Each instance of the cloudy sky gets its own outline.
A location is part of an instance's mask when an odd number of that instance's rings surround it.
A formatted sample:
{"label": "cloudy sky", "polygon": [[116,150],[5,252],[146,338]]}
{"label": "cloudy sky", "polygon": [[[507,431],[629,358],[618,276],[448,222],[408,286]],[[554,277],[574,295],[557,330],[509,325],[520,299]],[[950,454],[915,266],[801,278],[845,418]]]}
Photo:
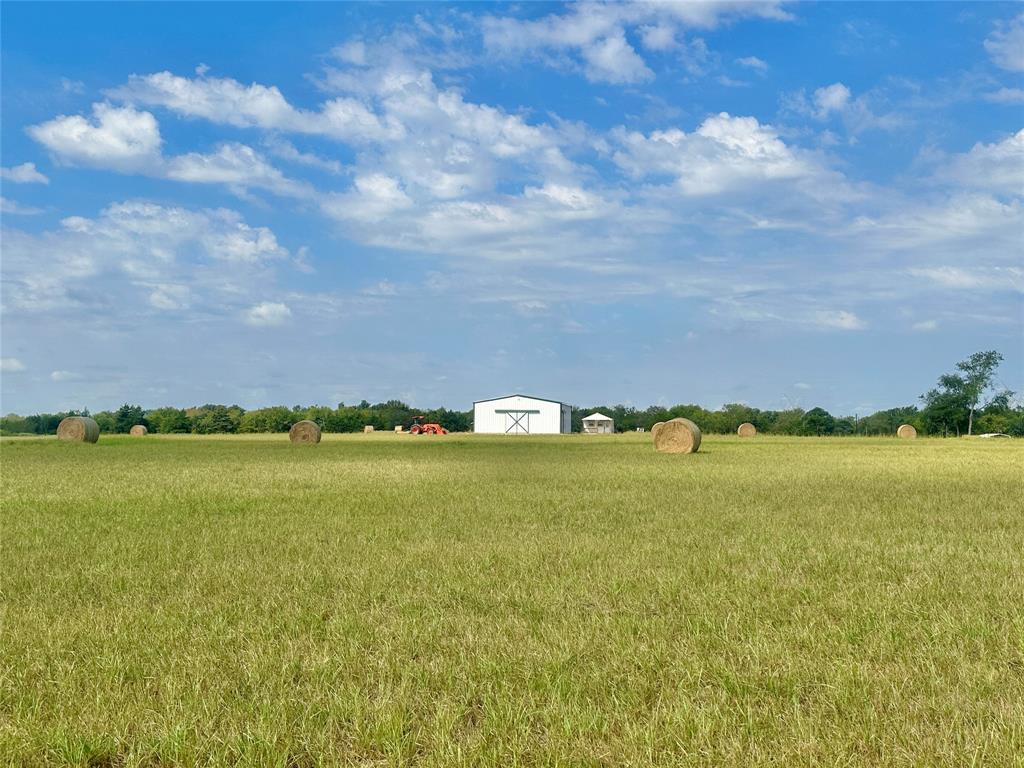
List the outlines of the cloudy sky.
{"label": "cloudy sky", "polygon": [[819,405],[844,415],[910,403],[958,360],[983,348],[1004,352],[1003,384],[1024,391],[1024,12],[1015,4],[698,3],[694,4],[63,5],[2,5],[2,411],[224,402],[250,407],[400,398],[417,405],[468,408],[472,400],[519,391],[575,403]]}

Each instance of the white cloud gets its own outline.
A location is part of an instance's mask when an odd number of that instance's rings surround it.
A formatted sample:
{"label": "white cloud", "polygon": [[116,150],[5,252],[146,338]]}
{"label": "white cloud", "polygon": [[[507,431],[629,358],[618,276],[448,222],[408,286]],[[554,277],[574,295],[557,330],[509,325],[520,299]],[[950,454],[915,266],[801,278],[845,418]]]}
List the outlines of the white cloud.
{"label": "white cloud", "polygon": [[819,175],[822,171],[807,157],[786,145],[771,126],[762,124],[752,117],[733,117],[725,112],[707,118],[695,132],[689,134],[680,129],[654,131],[648,135],[617,129],[611,135],[620,148],[614,152],[613,159],[626,172],[635,178],[654,176],[673,176],[680,190],[688,195],[708,195],[717,194],[758,181],[794,180]]}
{"label": "white cloud", "polygon": [[59,382],[76,380],[81,378],[80,374],[74,372],[63,370],[56,370],[51,372],[50,379],[55,382]]}
{"label": "white cloud", "polygon": [[61,79],[61,88],[65,93],[82,94],[85,92],[85,85],[83,82],[63,77]]}
{"label": "white cloud", "polygon": [[984,94],[982,98],[986,101],[1003,104],[1024,104],[1024,89],[1003,87],[996,91]]}
{"label": "white cloud", "polygon": [[291,316],[291,311],[286,304],[275,302],[263,302],[248,309],[243,316],[248,324],[256,326],[278,326],[284,324]]}
{"label": "white cloud", "polygon": [[850,90],[842,83],[836,83],[819,89],[814,92],[814,103],[817,109],[816,116],[820,119],[826,119],[831,113],[844,111],[850,102],[851,94]]}
{"label": "white cloud", "polygon": [[1011,20],[1003,22],[997,22],[992,32],[985,41],[984,45],[994,63],[1002,69],[1017,72],[1024,71],[1024,14],[1020,14]]}
{"label": "white cloud", "polygon": [[189,306],[190,290],[186,285],[160,284],[155,286],[149,297],[150,304],[157,309],[166,310],[180,310],[185,309]]}
{"label": "white cloud", "polygon": [[23,372],[27,368],[19,359],[12,357],[0,358],[0,372],[9,373]]}
{"label": "white cloud", "polygon": [[685,30],[694,28],[713,29],[723,23],[746,17],[786,20],[791,18],[777,2],[625,3],[599,3],[585,2],[572,5],[565,13],[524,20],[512,17],[486,17],[482,24],[485,47],[490,55],[508,58],[539,56],[554,66],[569,66],[580,70],[590,81],[629,84],[648,80],[654,75],[644,60],[628,41],[627,33],[638,35],[645,50],[653,52],[665,52],[678,47],[677,37]]}
{"label": "white cloud", "polygon": [[644,25],[639,28],[644,48],[651,51],[666,51],[677,47],[676,30],[674,26],[670,24],[656,23],[658,24]]}
{"label": "white cloud", "polygon": [[94,218],[75,216],[65,218],[57,230],[35,234],[5,228],[3,302],[7,310],[27,314],[89,310],[108,312],[112,296],[117,298],[120,313],[184,309],[198,304],[205,311],[222,312],[221,304],[228,307],[244,302],[267,281],[269,265],[287,260],[290,255],[268,228],[249,226],[238,213],[223,209],[192,210],[135,200],[110,205]]}
{"label": "white cloud", "polygon": [[967,153],[955,156],[949,162],[939,173],[940,177],[964,187],[988,190],[993,192],[1019,196],[1024,194],[1024,128],[1015,134],[1009,136],[1001,141],[988,144],[978,143]]}
{"label": "white cloud", "polygon": [[272,166],[257,152],[246,145],[235,143],[221,144],[213,154],[190,153],[174,157],[167,162],[165,174],[168,179],[187,182],[223,184],[243,190],[250,188],[263,188],[280,195],[295,197],[310,197],[313,189],[307,184],[286,178],[280,171]]}
{"label": "white cloud", "polygon": [[919,332],[929,332],[937,330],[939,326],[938,321],[934,320],[927,320],[923,321],[917,322],[912,325],[912,330]]}
{"label": "white cloud", "polygon": [[767,63],[754,55],[735,59],[735,63],[741,66],[761,72],[767,71],[769,67]]}
{"label": "white cloud", "polygon": [[1005,290],[1024,292],[1024,267],[966,267],[940,266],[938,267],[916,268],[908,270],[910,274],[936,283],[946,288],[967,290],[980,289],[987,291],[996,290]]}
{"label": "white cloud", "polygon": [[877,218],[862,216],[855,219],[847,228],[847,235],[864,248],[879,248],[884,251],[929,249],[960,253],[960,258],[1016,258],[1020,247],[1020,234],[1024,221],[1024,207],[1020,200],[1001,201],[988,195],[957,192],[948,198],[934,203],[909,201]]}
{"label": "white cloud", "polygon": [[164,71],[147,75],[131,75],[127,84],[108,92],[108,96],[137,104],[162,107],[185,116],[203,118],[215,123],[245,128],[256,127],[268,130],[325,135],[336,139],[359,142],[401,137],[401,128],[382,119],[361,102],[351,98],[338,98],[325,102],[318,111],[295,109],[284,97],[277,87],[254,83],[247,86],[229,78],[186,78]]}
{"label": "white cloud", "polygon": [[30,136],[50,150],[58,159],[68,163],[126,170],[141,170],[152,166],[158,161],[162,142],[156,119],[150,113],[136,110],[132,107],[115,107],[106,103],[93,104],[93,118],[92,122],[81,116],[61,116],[27,129]]}
{"label": "white cloud", "polygon": [[0,178],[15,183],[34,183],[49,184],[49,178],[37,170],[35,164],[31,162],[27,162],[20,165],[9,168],[0,168]]}
{"label": "white cloud", "polygon": [[11,215],[36,215],[44,211],[39,208],[30,206],[26,206],[2,196],[0,196],[0,213]]}
{"label": "white cloud", "polygon": [[585,62],[587,75],[591,80],[616,84],[641,82],[653,78],[653,73],[627,41],[623,33],[616,33],[596,41],[581,50]]}
{"label": "white cloud", "polygon": [[826,311],[819,311],[814,314],[814,320],[818,325],[829,328],[833,328],[843,330],[860,330],[866,328],[867,324],[855,314],[851,312],[843,310],[830,310]]}
{"label": "white cloud", "polygon": [[211,153],[192,152],[166,158],[161,153],[162,140],[156,119],[151,113],[138,111],[130,106],[120,108],[105,104],[93,104],[96,125],[91,125],[81,116],[62,116],[28,129],[30,135],[49,149],[62,161],[130,173],[137,173],[191,183],[224,184],[238,194],[244,195],[250,188],[265,189],[279,195],[295,197],[310,197],[313,189],[307,184],[287,178],[257,151],[241,143],[224,143]]}
{"label": "white cloud", "polygon": [[822,122],[837,119],[843,123],[850,134],[854,135],[870,130],[892,131],[905,127],[908,121],[905,116],[895,111],[884,112],[884,102],[879,91],[873,91],[855,97],[850,89],[841,81],[816,89],[810,97],[803,91],[785,96],[783,100],[784,107],[798,114],[806,116]]}
{"label": "white cloud", "polygon": [[289,142],[278,137],[274,137],[263,143],[269,152],[275,156],[290,162],[325,171],[337,175],[343,174],[345,166],[339,161],[319,156],[313,153],[302,152]]}

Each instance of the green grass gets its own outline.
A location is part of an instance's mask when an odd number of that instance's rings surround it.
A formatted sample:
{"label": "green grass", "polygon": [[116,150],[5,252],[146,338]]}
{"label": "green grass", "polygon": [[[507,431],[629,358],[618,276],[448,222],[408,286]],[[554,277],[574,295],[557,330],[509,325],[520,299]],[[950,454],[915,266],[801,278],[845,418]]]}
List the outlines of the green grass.
{"label": "green grass", "polygon": [[213,766],[417,765],[1024,766],[1024,444],[1015,441],[707,437],[696,456],[669,456],[653,453],[649,435],[543,437],[328,435],[318,447],[291,448],[285,436],[239,438],[103,437],[97,446],[68,445],[49,438],[2,441],[2,634],[0,638],[0,765]]}

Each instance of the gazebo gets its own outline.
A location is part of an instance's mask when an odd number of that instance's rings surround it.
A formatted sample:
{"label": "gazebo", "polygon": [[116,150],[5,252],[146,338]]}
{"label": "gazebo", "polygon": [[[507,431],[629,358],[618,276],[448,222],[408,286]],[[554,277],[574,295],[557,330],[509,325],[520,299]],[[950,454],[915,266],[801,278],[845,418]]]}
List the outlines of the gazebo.
{"label": "gazebo", "polygon": [[614,423],[613,419],[599,412],[596,412],[582,419],[583,432],[589,434],[593,434],[614,433]]}

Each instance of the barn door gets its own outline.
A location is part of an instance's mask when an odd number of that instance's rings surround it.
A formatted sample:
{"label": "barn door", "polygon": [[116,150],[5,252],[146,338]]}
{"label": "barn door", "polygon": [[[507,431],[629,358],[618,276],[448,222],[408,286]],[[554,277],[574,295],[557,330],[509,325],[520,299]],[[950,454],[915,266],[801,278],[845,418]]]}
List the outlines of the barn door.
{"label": "barn door", "polygon": [[516,411],[510,410],[505,412],[506,417],[505,430],[505,434],[529,434],[529,421],[530,411]]}

